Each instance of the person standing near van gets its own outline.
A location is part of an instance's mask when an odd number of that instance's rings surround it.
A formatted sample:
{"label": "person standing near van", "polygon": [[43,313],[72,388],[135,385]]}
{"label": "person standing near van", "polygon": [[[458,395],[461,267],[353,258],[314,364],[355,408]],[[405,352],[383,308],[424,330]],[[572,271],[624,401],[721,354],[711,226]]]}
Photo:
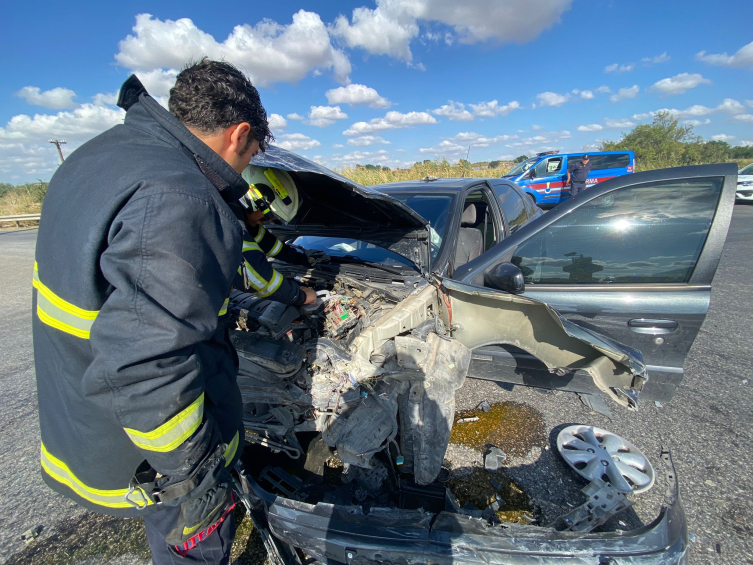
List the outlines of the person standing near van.
{"label": "person standing near van", "polygon": [[570,185],[570,196],[573,197],[586,189],[586,181],[591,169],[591,165],[589,155],[586,154],[582,157],[580,162],[574,162],[568,166],[568,169],[566,185]]}

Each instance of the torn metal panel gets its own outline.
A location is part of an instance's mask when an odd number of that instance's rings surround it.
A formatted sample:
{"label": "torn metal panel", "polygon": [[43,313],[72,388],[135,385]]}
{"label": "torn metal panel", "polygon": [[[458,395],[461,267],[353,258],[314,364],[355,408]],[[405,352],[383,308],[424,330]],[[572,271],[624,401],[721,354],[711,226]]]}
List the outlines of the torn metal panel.
{"label": "torn metal panel", "polygon": [[399,337],[395,339],[399,364],[411,369],[420,369],[426,376],[426,380],[412,383],[409,392],[401,403],[401,450],[406,459],[407,469],[412,469],[417,484],[426,485],[434,481],[439,473],[448,444],[455,412],[455,392],[463,385],[470,361],[470,350],[458,341],[441,337],[431,332],[425,342],[411,337]]}
{"label": "torn metal panel", "polygon": [[579,369],[588,372],[599,389],[621,405],[635,409],[637,395],[623,394],[624,391],[639,392],[648,378],[647,372],[639,353],[567,321],[548,305],[523,297],[447,280],[442,282],[449,291],[454,329],[452,336],[471,349],[489,345],[513,345],[531,354],[544,363],[554,374],[564,374]]}

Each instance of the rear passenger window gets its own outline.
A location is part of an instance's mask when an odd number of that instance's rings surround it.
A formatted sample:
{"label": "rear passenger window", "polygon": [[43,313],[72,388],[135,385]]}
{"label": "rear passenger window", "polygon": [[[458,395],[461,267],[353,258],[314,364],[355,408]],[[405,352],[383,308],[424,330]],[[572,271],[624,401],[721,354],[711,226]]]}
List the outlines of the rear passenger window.
{"label": "rear passenger window", "polygon": [[664,181],[630,186],[610,192],[581,206],[529,239],[516,249],[511,261],[520,267],[528,284],[688,283],[707,237],[721,192],[723,177],[678,181]]}
{"label": "rear passenger window", "polygon": [[624,154],[619,154],[597,155],[590,156],[591,165],[593,170],[598,170],[618,168],[624,168],[630,165],[630,155],[626,153]]}

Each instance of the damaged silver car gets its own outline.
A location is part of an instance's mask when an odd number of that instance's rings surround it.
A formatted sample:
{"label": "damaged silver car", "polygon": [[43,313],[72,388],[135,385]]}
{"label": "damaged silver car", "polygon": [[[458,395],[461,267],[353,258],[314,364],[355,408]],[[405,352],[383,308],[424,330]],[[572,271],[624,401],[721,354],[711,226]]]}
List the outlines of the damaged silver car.
{"label": "damaged silver car", "polygon": [[[658,181],[644,174],[632,175],[628,181],[606,182],[547,216],[538,217],[463,266],[453,267],[453,279],[435,262],[453,242],[402,201],[363,186],[288,152],[274,147],[253,160],[252,166],[273,169],[299,204],[297,214],[287,223],[269,227],[279,237],[300,246],[326,250],[331,259],[308,269],[276,263],[275,268],[317,291],[318,301],[313,305],[296,308],[234,292],[229,306],[238,324],[231,337],[240,358],[238,382],[243,398],[247,446],[242,460],[245,468],[239,489],[274,563],[458,563],[546,563],[568,558],[580,563],[683,563],[687,549],[687,531],[670,454],[661,453],[667,490],[663,509],[652,523],[634,531],[594,532],[542,525],[500,523],[495,517],[461,508],[448,484],[443,463],[455,417],[455,394],[467,378],[475,351],[494,345],[515,347],[536,359],[564,389],[575,373],[588,375],[597,389],[627,409],[635,409],[650,375],[640,352],[565,318],[547,304],[523,295],[532,262],[515,260],[515,251],[558,220],[590,202],[617,221],[673,222],[667,211],[657,209],[654,218],[630,218],[626,207],[614,208],[616,191]],[[674,187],[695,187],[714,207],[697,253],[725,236],[735,192],[735,166],[718,165],[649,173]],[[537,243],[544,258],[550,240]],[[540,261],[545,270],[553,263]]]}

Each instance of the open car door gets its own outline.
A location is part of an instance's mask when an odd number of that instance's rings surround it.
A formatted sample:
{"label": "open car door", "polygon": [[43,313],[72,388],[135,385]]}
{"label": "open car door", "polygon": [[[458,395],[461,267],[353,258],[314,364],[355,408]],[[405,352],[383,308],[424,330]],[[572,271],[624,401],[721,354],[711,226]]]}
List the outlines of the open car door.
{"label": "open car door", "polygon": [[[603,391],[624,404],[633,404],[637,392],[643,392],[643,398],[669,400],[682,377],[684,361],[708,311],[712,281],[721,255],[733,210],[737,172],[734,163],[658,170],[626,176],[602,183],[527,225],[484,254],[456,270],[452,280],[444,280],[452,310],[453,336],[474,350],[468,376],[504,382],[583,392]],[[517,274],[520,284],[514,294],[499,289],[508,287],[510,273]]]}

